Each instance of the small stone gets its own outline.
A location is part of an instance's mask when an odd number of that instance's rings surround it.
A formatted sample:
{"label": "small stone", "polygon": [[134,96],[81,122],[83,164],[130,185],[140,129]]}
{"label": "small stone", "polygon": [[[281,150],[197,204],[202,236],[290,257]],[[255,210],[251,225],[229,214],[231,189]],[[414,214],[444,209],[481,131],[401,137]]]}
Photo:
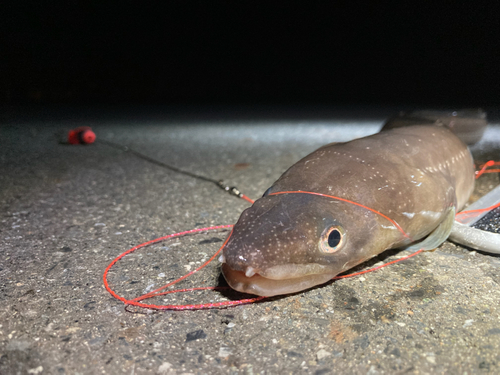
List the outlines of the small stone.
{"label": "small stone", "polygon": [[154,289],[155,285],[153,282],[152,284],[150,284],[144,289],[143,293],[146,294],[150,292],[150,291]]}
{"label": "small stone", "polygon": [[174,373],[174,371],[172,368],[172,364],[168,362],[163,362],[160,366],[159,365],[158,372],[163,375],[164,374]]}
{"label": "small stone", "polygon": [[33,374],[35,375],[40,373],[43,372],[43,368],[42,366],[38,366],[38,367],[31,369],[28,370],[28,374]]}
{"label": "small stone", "polygon": [[219,351],[218,356],[222,358],[225,358],[229,357],[232,353],[232,351],[227,347],[220,347]]}
{"label": "small stone", "polygon": [[489,329],[487,332],[488,335],[493,335],[500,334],[500,328],[491,328],[493,329]]}
{"label": "small stone", "polygon": [[380,318],[380,319],[382,322],[387,324],[391,322],[390,321],[385,315],[382,315]]}
{"label": "small stone", "polygon": [[332,353],[327,351],[324,349],[320,349],[316,354],[318,360],[321,360],[331,355]]}
{"label": "small stone", "polygon": [[474,321],[473,319],[468,319],[468,321],[467,319],[463,325],[463,329],[464,328],[471,326]]}
{"label": "small stone", "polygon": [[202,330],[198,330],[186,334],[186,342],[195,341],[193,340],[203,339],[207,337],[206,333]]}

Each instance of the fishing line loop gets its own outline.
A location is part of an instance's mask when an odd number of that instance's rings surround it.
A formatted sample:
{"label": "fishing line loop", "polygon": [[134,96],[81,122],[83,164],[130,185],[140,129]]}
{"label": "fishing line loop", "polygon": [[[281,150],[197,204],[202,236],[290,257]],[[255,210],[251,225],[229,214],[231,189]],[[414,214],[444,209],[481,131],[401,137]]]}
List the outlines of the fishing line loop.
{"label": "fishing line loop", "polygon": [[[135,246],[116,257],[106,268],[103,275],[103,282],[106,289],[113,297],[123,302],[126,307],[133,306],[147,309],[162,310],[195,310],[227,307],[257,302],[269,298],[261,296],[233,301],[229,300],[211,303],[178,305],[159,305],[139,302],[154,297],[175,293],[205,290],[228,290],[230,287],[203,287],[189,288],[167,291],[163,290],[183,280],[202,269],[212,261],[222,250],[232,235],[232,231],[217,252],[198,268],[163,286],[131,300],[125,298],[117,294],[110,286],[108,280],[108,275],[112,267],[125,256],[141,248],[170,239],[183,236],[224,229],[232,229],[235,225],[220,225],[211,227],[193,229],[160,237]],[[235,187],[229,187],[221,180],[216,180],[174,167],[149,157],[130,148],[107,140],[100,140],[100,142],[133,154],[138,157],[167,169],[198,179],[213,183],[223,190],[252,204],[255,202],[242,193]],[[411,239],[409,235],[400,227],[398,223],[380,212],[362,204],[347,199],[320,193],[305,191],[283,191],[269,194],[269,196],[283,194],[308,194],[330,198],[353,204],[366,209],[388,220],[407,238]],[[367,270],[345,275],[336,276],[331,280],[335,280],[352,277],[374,271],[415,256],[424,250],[419,250],[409,255]],[[500,172],[500,169],[487,169],[500,163],[490,160],[481,166],[475,173],[476,179],[485,173],[491,173]],[[479,210],[463,211],[455,215],[472,215],[479,211],[483,212],[500,206],[498,205]]]}

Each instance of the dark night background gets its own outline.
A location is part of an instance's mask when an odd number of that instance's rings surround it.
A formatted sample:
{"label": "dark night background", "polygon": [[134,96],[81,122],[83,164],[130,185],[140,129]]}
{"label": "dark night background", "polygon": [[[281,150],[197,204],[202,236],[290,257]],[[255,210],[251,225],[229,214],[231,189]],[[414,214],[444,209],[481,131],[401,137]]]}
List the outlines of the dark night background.
{"label": "dark night background", "polygon": [[90,1],[40,2],[13,1],[2,4],[0,75],[0,105],[181,105],[298,104],[444,107],[497,107],[500,103],[500,71],[498,9],[480,7],[472,2],[451,2],[446,7],[434,2],[402,2],[385,6],[378,2],[290,1],[172,1],[156,2],[124,1],[120,2]]}

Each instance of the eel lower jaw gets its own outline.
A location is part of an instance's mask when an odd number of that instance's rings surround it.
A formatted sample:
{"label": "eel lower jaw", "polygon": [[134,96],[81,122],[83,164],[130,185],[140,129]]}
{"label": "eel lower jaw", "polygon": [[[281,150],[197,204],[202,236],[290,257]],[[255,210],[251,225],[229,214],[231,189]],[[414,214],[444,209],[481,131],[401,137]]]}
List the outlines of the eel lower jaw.
{"label": "eel lower jaw", "polygon": [[307,274],[295,277],[275,279],[268,278],[258,273],[254,273],[251,277],[246,276],[245,272],[234,270],[224,262],[222,265],[222,272],[230,287],[240,292],[262,296],[271,296],[295,293],[329,281],[334,276],[330,273],[325,273]]}

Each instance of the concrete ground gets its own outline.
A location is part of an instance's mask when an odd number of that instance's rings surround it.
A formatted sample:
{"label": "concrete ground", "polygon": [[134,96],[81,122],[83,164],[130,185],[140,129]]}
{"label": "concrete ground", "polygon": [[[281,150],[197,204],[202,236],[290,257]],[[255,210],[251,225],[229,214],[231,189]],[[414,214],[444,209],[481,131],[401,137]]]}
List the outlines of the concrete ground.
{"label": "concrete ground", "polygon": [[[0,131],[0,374],[255,374],[342,374],[471,374],[500,372],[500,259],[446,242],[437,250],[359,277],[341,280],[305,292],[248,305],[216,310],[182,311],[125,310],[123,303],[113,298],[103,287],[102,277],[105,267],[120,253],[137,244],[177,231],[235,222],[248,203],[227,194],[213,185],[154,165],[131,154],[98,142],[89,146],[71,146],[57,143],[56,133],[82,125],[92,126],[99,138],[121,143],[163,162],[235,185],[251,198],[258,198],[287,167],[324,143],[345,140],[377,132],[385,117],[393,110],[354,110],[334,111],[325,109],[235,110],[162,111],[157,109],[102,111],[96,109],[55,111],[3,108]],[[190,271],[216,251],[227,234],[222,232],[197,235],[165,242],[140,250],[119,262],[108,277],[116,292],[131,299]],[[477,160],[499,159],[500,125],[490,127],[482,142],[472,148]],[[197,303],[224,300],[228,294],[202,292],[161,297],[150,301],[159,304]],[[217,262],[178,285],[184,287],[223,284]],[[498,173],[479,178],[474,200],[500,183]],[[392,250],[357,268],[366,268],[407,254]]]}

